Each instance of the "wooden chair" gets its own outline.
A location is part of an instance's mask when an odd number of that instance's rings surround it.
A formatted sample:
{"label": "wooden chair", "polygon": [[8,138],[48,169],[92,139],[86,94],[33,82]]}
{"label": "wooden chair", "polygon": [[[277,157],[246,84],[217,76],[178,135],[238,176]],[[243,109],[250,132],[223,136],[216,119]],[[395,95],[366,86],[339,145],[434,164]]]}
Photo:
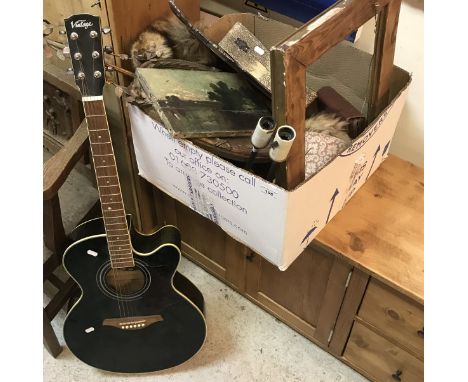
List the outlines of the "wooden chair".
{"label": "wooden chair", "polygon": [[307,67],[318,59],[331,48],[343,41],[348,34],[357,29],[373,17],[377,18],[375,43],[374,44],[374,57],[368,94],[368,122],[372,121],[388,103],[389,94],[396,42],[396,38],[401,0],[355,1],[340,0],[318,16],[299,28],[292,34],[271,49],[272,106],[274,118],[279,126],[285,124],[294,126],[297,134],[287,160],[285,185],[287,189],[292,189],[298,185],[304,180],[305,168],[305,120],[306,94],[306,73]]}
{"label": "wooden chair", "polygon": [[51,321],[70,298],[78,289],[74,281],[70,277],[64,282],[53,273],[61,264],[63,253],[69,241],[65,233],[61,213],[58,191],[65,181],[71,171],[82,155],[88,140],[87,122],[83,121],[72,137],[67,142],[56,154],[44,163],[43,170],[43,230],[45,246],[53,252],[43,265],[43,282],[48,281],[57,288],[57,292],[43,310],[43,344],[53,357],[57,357],[62,350],[55,333],[51,325]]}

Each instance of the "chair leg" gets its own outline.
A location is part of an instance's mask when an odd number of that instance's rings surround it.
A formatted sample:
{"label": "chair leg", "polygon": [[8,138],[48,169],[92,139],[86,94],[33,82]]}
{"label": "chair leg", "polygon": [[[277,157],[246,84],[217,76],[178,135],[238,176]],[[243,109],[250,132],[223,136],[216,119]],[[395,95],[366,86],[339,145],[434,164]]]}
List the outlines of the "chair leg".
{"label": "chair leg", "polygon": [[43,282],[45,282],[49,278],[52,273],[61,263],[61,258],[55,253],[53,253],[43,264]]}
{"label": "chair leg", "polygon": [[55,333],[53,329],[50,321],[44,309],[43,314],[43,343],[48,352],[55,358],[62,352],[62,348]]}
{"label": "chair leg", "polygon": [[59,289],[59,290],[48,304],[44,309],[46,314],[49,319],[53,319],[64,306],[68,301],[73,294],[77,287],[77,286],[73,279],[69,277],[62,288]]}
{"label": "chair leg", "polygon": [[62,254],[66,241],[66,239],[62,219],[59,199],[57,194],[52,199],[43,201],[43,224],[44,240],[46,247],[50,249],[55,254]]}

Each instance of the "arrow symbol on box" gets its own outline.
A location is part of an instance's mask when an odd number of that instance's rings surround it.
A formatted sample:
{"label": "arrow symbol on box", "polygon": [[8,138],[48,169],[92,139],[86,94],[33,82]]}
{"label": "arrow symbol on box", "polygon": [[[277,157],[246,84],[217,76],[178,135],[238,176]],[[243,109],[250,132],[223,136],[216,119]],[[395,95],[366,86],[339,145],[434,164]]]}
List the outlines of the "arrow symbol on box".
{"label": "arrow symbol on box", "polygon": [[383,151],[382,152],[382,156],[384,156],[387,152],[388,148],[390,147],[390,143],[392,140],[390,139],[385,146]]}
{"label": "arrow symbol on box", "polygon": [[339,192],[338,188],[336,188],[334,193],[331,199],[330,200],[331,202],[328,214],[326,221],[326,225],[329,221],[330,215],[331,215],[331,211],[332,211],[336,196],[340,193]]}
{"label": "arrow symbol on box", "polygon": [[382,157],[385,155],[390,145],[391,141],[391,139],[385,146],[382,153]]}
{"label": "arrow symbol on box", "polygon": [[373,161],[371,165],[367,176],[366,179],[367,180],[370,175],[372,169],[375,162],[376,157],[379,152],[381,148],[380,147],[380,143],[379,146],[378,146],[374,155]]}
{"label": "arrow symbol on box", "polygon": [[309,230],[301,242],[301,245],[310,237],[312,233],[316,230],[317,226],[315,226]]}

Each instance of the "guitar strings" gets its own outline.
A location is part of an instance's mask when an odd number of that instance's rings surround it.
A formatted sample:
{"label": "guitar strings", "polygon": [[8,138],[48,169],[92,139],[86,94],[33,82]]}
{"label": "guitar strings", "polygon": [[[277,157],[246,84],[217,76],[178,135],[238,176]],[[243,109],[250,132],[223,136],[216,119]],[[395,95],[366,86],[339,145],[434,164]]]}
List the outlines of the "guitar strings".
{"label": "guitar strings", "polygon": [[[123,287],[121,277],[123,272],[122,270],[113,268],[112,270],[114,281],[118,289],[120,296],[124,296],[128,294],[126,287],[125,279],[123,281]],[[124,313],[127,317],[132,315],[131,312],[131,308],[126,298],[122,298],[122,304],[124,309]],[[123,207],[123,199],[120,186],[120,181],[118,175],[117,168],[116,171],[116,177],[118,181],[117,187],[119,188],[119,192],[121,201]],[[109,136],[109,141],[112,142],[110,131],[106,117],[107,132]],[[93,39],[93,51],[96,51],[96,39]],[[93,58],[92,64],[93,68],[92,73],[96,72],[95,71],[95,61]],[[129,243],[130,241],[129,233],[127,228],[126,234],[128,238]],[[109,245],[109,239],[107,239],[108,244],[109,256],[111,257]],[[113,159],[116,167],[115,155],[113,155]],[[126,221],[125,213],[124,211],[125,226],[127,226]],[[113,147],[111,142],[112,155],[114,152]],[[104,103],[102,103],[104,113],[105,115]],[[104,70],[101,76],[105,76]],[[100,48],[99,51],[103,51]],[[103,218],[104,220],[104,213]],[[101,59],[104,60],[104,58]]]}
{"label": "guitar strings", "polygon": [[[118,288],[118,292],[120,296],[124,295],[128,295],[127,283],[124,276],[126,272],[122,270],[113,268],[112,273],[113,271],[114,282]],[[123,201],[119,178],[117,170],[116,165],[115,157],[113,148],[112,143],[110,143],[114,162],[117,182],[117,186],[119,189],[120,201],[123,210]],[[122,298],[122,303],[125,316],[132,316],[132,305],[126,298]],[[126,228],[126,234],[128,241],[129,244],[131,243],[130,238],[128,227],[127,225],[125,211],[123,214],[124,223]],[[107,133],[109,136],[109,142],[113,142],[112,141],[109,127],[106,117],[105,121],[107,128]],[[96,46],[97,37],[93,41],[93,51],[97,51]],[[93,58],[92,65],[93,68],[92,73],[94,74],[96,69],[95,66],[95,61]],[[102,102],[103,112],[106,115],[104,105]],[[101,76],[105,76],[104,70]],[[110,249],[108,245],[109,253],[110,256]],[[101,47],[98,51],[102,51]],[[130,252],[130,256],[133,254]],[[131,251],[131,244],[130,246],[130,250]],[[122,277],[124,278],[122,281]],[[108,243],[109,245],[109,238]]]}
{"label": "guitar strings", "polygon": [[[127,281],[129,271],[120,270],[114,271],[114,275],[118,281],[115,281],[119,286],[124,296],[130,295],[130,288],[129,290],[130,282]],[[123,300],[124,307],[126,308],[128,316],[135,316],[134,311],[134,307],[132,302],[125,297]],[[128,243],[130,244],[130,255],[133,259],[131,244],[131,238],[126,219],[125,211],[123,211],[123,216],[124,222],[126,229],[126,235],[128,239]],[[123,198],[121,189],[120,180],[118,175],[117,166],[116,169],[116,177],[118,181],[116,186],[119,188],[120,200],[123,210],[124,210]],[[111,143],[111,147],[115,165],[116,167],[116,162],[113,147]],[[110,129],[108,129],[109,139],[111,142],[112,140],[110,133]],[[93,74],[95,70],[94,65],[95,61],[93,59]],[[94,40],[92,45],[96,44],[96,40]],[[105,77],[105,72],[101,74]],[[107,125],[107,118],[106,123]],[[105,108],[104,111],[105,114]]]}
{"label": "guitar strings", "polygon": [[[119,314],[121,318],[126,315],[125,308],[122,298],[121,290],[119,281],[115,274],[115,270],[116,269],[112,268],[114,279],[116,286],[116,291]],[[81,80],[82,84],[83,93],[85,96],[89,95],[88,86],[86,76]],[[86,102],[83,102],[83,106],[86,110],[85,111],[89,110],[90,114],[94,114],[97,112],[94,107],[93,103],[86,104]],[[88,130],[90,130],[94,126],[94,122],[90,119],[87,118]],[[96,166],[92,144],[90,144],[90,148],[92,155],[94,166]],[[81,71],[85,73],[83,65],[80,59],[79,63]],[[79,52],[79,45],[77,40],[75,40],[76,47],[76,51]],[[107,244],[107,231],[104,219],[104,213],[103,218],[104,226],[106,233],[106,238]],[[98,184],[98,190],[100,201],[102,197]],[[93,74],[94,72],[94,59],[93,61]],[[110,250],[108,245],[108,251],[110,257]],[[95,177],[98,177],[97,172]]]}
{"label": "guitar strings", "polygon": [[[125,308],[125,303],[122,298],[121,287],[117,272],[112,266],[112,261],[110,262],[112,270],[107,271],[112,272],[112,276],[114,280],[115,290],[117,295],[117,299],[119,308],[119,313],[121,317],[126,315]],[[106,234],[106,239],[108,250],[109,258],[112,259],[109,243],[108,235],[105,220],[104,211],[103,213],[103,221],[104,227]],[[89,104],[91,113],[92,115],[96,115],[98,112],[95,107],[95,105],[92,100]],[[98,191],[101,202],[101,209],[102,207],[102,197],[99,185],[98,183]],[[92,63],[92,73],[96,72],[95,71],[95,61],[93,58]],[[96,41],[97,40],[93,39],[93,47],[92,51],[96,51]],[[96,171],[96,164],[94,158],[94,152],[93,155],[93,162],[95,167],[96,177],[99,177]],[[120,307],[121,302],[122,304],[123,316]],[[104,282],[106,282],[106,279],[104,275]],[[83,63],[80,59],[80,65]],[[90,145],[91,149],[92,151],[92,145]]]}

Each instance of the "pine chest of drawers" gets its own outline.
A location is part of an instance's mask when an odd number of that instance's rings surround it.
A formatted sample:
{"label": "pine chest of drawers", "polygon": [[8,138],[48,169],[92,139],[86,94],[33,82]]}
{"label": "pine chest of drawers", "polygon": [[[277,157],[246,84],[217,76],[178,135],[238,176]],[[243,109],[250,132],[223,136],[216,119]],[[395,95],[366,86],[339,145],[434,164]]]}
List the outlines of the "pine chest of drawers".
{"label": "pine chest of drawers", "polygon": [[375,279],[371,278],[358,313],[355,318],[349,339],[342,357],[356,368],[373,379],[380,381],[423,381],[423,375],[424,338],[423,306],[395,291]]}
{"label": "pine chest of drawers", "polygon": [[423,381],[423,338],[424,334],[423,313],[423,170],[394,156],[390,156],[377,171],[286,271],[280,271],[261,257],[231,238],[216,225],[154,188],[157,219],[162,223],[177,225],[183,234],[183,254],[271,314],[283,321],[316,344],[373,381]]}

